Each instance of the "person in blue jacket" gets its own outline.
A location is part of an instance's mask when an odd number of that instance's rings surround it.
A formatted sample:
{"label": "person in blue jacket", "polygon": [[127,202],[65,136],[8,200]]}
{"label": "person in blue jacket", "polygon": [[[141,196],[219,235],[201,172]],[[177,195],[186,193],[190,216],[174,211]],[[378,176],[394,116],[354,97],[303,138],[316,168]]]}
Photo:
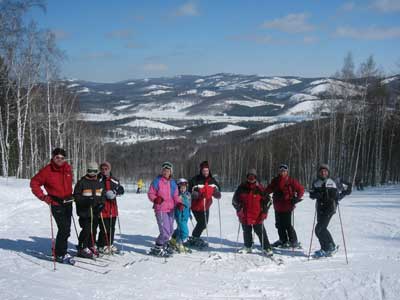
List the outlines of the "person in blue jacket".
{"label": "person in blue jacket", "polygon": [[181,199],[184,206],[184,210],[175,209],[174,216],[177,224],[177,228],[176,228],[170,241],[171,246],[179,253],[192,252],[189,248],[185,246],[189,235],[188,221],[191,216],[191,195],[187,189],[188,185],[188,181],[184,178],[180,178],[177,182],[179,189],[179,196]]}

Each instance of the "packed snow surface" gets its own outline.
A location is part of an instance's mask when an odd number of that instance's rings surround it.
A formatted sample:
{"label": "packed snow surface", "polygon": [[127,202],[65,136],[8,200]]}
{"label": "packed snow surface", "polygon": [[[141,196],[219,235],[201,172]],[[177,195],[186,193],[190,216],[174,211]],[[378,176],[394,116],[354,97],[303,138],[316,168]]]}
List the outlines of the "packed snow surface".
{"label": "packed snow surface", "polygon": [[[33,256],[32,251],[51,252],[49,208],[30,193],[29,180],[0,179],[0,196],[3,208],[0,212],[0,299],[55,299],[59,300],[116,299],[227,299],[322,299],[326,300],[349,299],[374,299],[397,300],[400,294],[400,186],[390,186],[355,192],[341,201],[340,209],[346,242],[349,265],[346,261],[338,213],[334,215],[329,228],[340,250],[333,258],[316,260],[307,258],[314,215],[314,201],[310,200],[307,193],[302,202],[297,205],[294,221],[298,236],[303,245],[303,251],[288,250],[274,256],[284,260],[284,264],[279,266],[258,253],[259,241],[254,241],[258,252],[250,254],[236,254],[236,250],[243,245],[241,230],[238,238],[238,223],[235,212],[231,205],[232,192],[224,192],[220,201],[222,240],[219,233],[218,203],[215,199],[210,212],[210,221],[208,225],[210,248],[203,251],[194,251],[190,254],[177,254],[167,259],[149,256],[145,253],[153,244],[158,231],[151,205],[145,194],[134,194],[132,189],[118,199],[122,236],[116,235],[116,244],[124,246],[124,255],[107,257],[109,266],[99,267],[83,264],[79,265],[102,272],[109,270],[107,274],[96,273],[68,265],[58,265],[54,272],[52,262]],[[265,223],[271,243],[278,238],[274,223],[274,213],[272,208]],[[72,224],[69,248],[73,250],[77,241],[75,231]],[[320,248],[314,235],[312,252]],[[205,232],[203,238],[207,239]]]}

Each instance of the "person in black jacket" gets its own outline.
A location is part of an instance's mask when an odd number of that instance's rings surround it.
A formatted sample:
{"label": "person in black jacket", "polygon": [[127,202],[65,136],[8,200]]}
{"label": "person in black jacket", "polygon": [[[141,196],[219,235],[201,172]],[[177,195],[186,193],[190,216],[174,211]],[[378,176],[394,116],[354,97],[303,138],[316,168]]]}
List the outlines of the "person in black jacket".
{"label": "person in black jacket", "polygon": [[87,174],[78,181],[74,189],[74,196],[76,204],[77,215],[79,216],[79,223],[82,229],[78,238],[79,243],[78,246],[78,256],[86,258],[91,258],[95,255],[98,256],[98,252],[95,245],[96,234],[98,223],[98,219],[105,202],[105,194],[104,183],[99,180],[97,176],[98,172],[98,168],[97,163],[88,163]]}
{"label": "person in black jacket", "polygon": [[327,228],[332,217],[336,212],[338,203],[345,195],[349,195],[351,192],[351,185],[347,185],[346,189],[342,188],[341,184],[329,177],[329,166],[323,163],[319,168],[318,173],[318,177],[312,184],[310,192],[310,199],[316,199],[317,224],[315,228],[315,232],[322,248],[314,253],[315,257],[330,256],[338,249],[330,233]]}
{"label": "person in black jacket", "polygon": [[203,161],[200,165],[200,173],[192,178],[189,182],[189,187],[188,189],[192,197],[192,202],[191,209],[197,223],[187,243],[188,246],[203,248],[207,246],[206,242],[200,238],[201,234],[207,227],[209,216],[209,209],[212,203],[213,197],[219,199],[221,198],[220,186],[216,180],[212,175],[210,171],[208,161]]}

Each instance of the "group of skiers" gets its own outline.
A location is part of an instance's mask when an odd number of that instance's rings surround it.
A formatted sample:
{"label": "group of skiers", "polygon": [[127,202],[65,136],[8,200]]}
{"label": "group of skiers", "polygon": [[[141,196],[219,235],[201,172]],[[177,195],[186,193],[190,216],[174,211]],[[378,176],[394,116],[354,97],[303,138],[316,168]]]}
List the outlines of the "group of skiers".
{"label": "group of skiers", "polygon": [[[30,184],[32,192],[35,196],[49,205],[51,213],[55,220],[58,228],[55,244],[52,248],[52,254],[58,262],[71,263],[72,257],[67,251],[68,240],[70,233],[72,214],[72,203],[76,202],[76,212],[79,218],[79,223],[81,230],[78,237],[77,256],[88,258],[99,256],[99,252],[110,254],[118,251],[114,244],[115,225],[118,215],[116,196],[124,194],[124,189],[117,179],[112,176],[110,163],[106,161],[100,164],[100,171],[97,163],[88,163],[86,175],[80,179],[72,191],[72,182],[73,176],[71,167],[66,161],[66,151],[61,148],[57,148],[52,151],[52,158],[49,164],[40,170],[31,180]],[[100,230],[97,238],[97,230],[98,226]],[[43,187],[47,194],[41,188]]]}
{"label": "group of skiers", "polygon": [[[72,258],[67,252],[67,241],[70,234],[72,211],[72,203],[75,202],[80,225],[82,229],[78,238],[78,256],[90,258],[101,253],[110,254],[119,251],[114,245],[115,224],[118,216],[116,197],[124,193],[124,189],[117,179],[111,175],[111,165],[108,161],[101,163],[99,171],[97,163],[88,163],[87,174],[79,180],[72,192],[72,168],[65,160],[66,151],[57,147],[52,153],[52,158],[49,164],[39,171],[31,180],[32,192],[40,199],[50,205],[51,214],[57,222],[58,230],[53,254],[59,262],[67,262]],[[152,182],[148,191],[148,198],[152,202],[159,233],[149,253],[156,256],[167,257],[176,252],[191,252],[191,248],[203,249],[209,245],[201,236],[205,229],[208,237],[208,223],[213,199],[221,199],[221,187],[212,174],[208,162],[204,161],[200,164],[199,173],[189,180],[182,178],[175,181],[173,177],[173,164],[165,161],[161,167],[161,172]],[[249,169],[246,175],[246,180],[237,187],[232,199],[232,203],[243,230],[244,247],[238,251],[245,254],[251,252],[254,244],[252,230],[258,236],[263,252],[266,256],[273,256],[273,248],[301,248],[293,223],[293,211],[304,195],[304,187],[295,179],[289,176],[289,167],[285,164],[280,164],[278,171],[278,175],[265,187],[259,182],[256,169]],[[317,179],[311,185],[310,198],[316,200],[316,211],[317,221],[315,232],[321,246],[320,250],[316,251],[315,256],[330,256],[338,249],[327,227],[336,210],[339,200],[351,193],[351,185],[347,184],[346,188],[331,178],[328,165],[323,164],[319,167]],[[278,231],[279,239],[271,245],[264,224],[271,204],[275,211],[275,225]],[[190,236],[188,223],[193,214],[196,224]],[[97,226],[101,230],[96,240]],[[41,188],[46,189],[46,195]],[[175,220],[177,225],[174,231]]]}

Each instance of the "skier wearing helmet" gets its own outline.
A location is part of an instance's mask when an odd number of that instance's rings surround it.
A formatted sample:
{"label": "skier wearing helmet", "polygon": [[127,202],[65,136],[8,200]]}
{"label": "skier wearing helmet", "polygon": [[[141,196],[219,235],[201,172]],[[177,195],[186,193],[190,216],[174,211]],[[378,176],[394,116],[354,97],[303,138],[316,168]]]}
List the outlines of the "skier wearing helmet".
{"label": "skier wearing helmet", "polygon": [[179,195],[185,208],[182,210],[175,208],[174,216],[177,224],[177,227],[173,233],[173,237],[170,241],[171,246],[180,253],[191,252],[191,250],[184,245],[187,241],[189,234],[188,221],[191,216],[191,196],[187,189],[188,189],[188,181],[184,178],[180,178],[177,182],[179,190]]}

